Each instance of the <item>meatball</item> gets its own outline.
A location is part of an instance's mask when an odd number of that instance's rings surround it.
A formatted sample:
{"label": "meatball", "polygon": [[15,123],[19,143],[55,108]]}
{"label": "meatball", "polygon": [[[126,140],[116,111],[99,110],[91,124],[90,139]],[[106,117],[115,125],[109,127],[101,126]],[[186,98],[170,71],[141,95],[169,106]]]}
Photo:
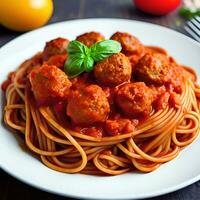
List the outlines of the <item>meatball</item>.
{"label": "meatball", "polygon": [[49,59],[51,56],[60,55],[66,55],[67,51],[67,46],[69,42],[69,40],[62,38],[58,37],[60,38],[57,38],[46,43],[46,45],[43,52],[43,58],[45,61]]}
{"label": "meatball", "polygon": [[172,86],[170,89],[177,93],[181,94],[183,90],[184,86],[185,79],[191,79],[195,80],[195,77],[188,72],[184,70],[182,66],[178,65],[176,62],[172,61],[170,61],[170,79],[169,84],[173,85]]}
{"label": "meatball", "polygon": [[63,100],[67,98],[67,96],[71,83],[68,78],[66,74],[61,70],[55,66],[53,65],[49,65],[45,64],[40,67],[37,67],[32,70],[29,75],[29,79],[31,84],[33,93],[39,105],[47,105],[52,104],[60,100]]}
{"label": "meatball", "polygon": [[121,83],[129,81],[131,78],[132,68],[128,58],[123,54],[121,53],[116,53],[118,54],[113,54],[113,55],[97,63],[94,68],[94,74],[96,79],[101,83],[105,85],[113,86],[121,84]]}
{"label": "meatball", "polygon": [[102,122],[106,121],[107,118],[110,111],[110,109],[108,101],[105,94],[101,88],[102,87],[100,87],[96,85],[88,85],[88,86],[81,88],[78,90],[73,91],[71,95],[68,100],[67,111],[67,115],[71,118],[74,123],[83,125],[88,124],[92,124],[96,122]]}
{"label": "meatball", "polygon": [[59,55],[51,56],[48,60],[43,63],[45,63],[49,65],[54,65],[59,68],[63,69],[64,68],[64,64],[65,64],[67,58],[67,54],[62,54],[64,55]]}
{"label": "meatball", "polygon": [[165,83],[169,81],[170,79],[170,65],[169,61],[167,57],[161,54],[147,54],[141,58],[140,59],[137,64],[135,70],[135,78],[140,81],[143,81],[149,84],[158,84],[160,85]]}
{"label": "meatball", "polygon": [[139,40],[135,37],[128,33],[118,32],[117,32],[111,36],[111,39],[114,40],[119,41],[117,42],[121,43],[122,47],[122,52],[126,55],[130,55],[134,54],[141,55],[143,53],[144,49],[144,47]]}
{"label": "meatball", "polygon": [[150,88],[146,86],[144,82],[137,82],[133,83],[127,83],[121,86],[117,92],[116,95],[116,102],[119,107],[123,112],[125,114],[129,116],[135,117],[136,116],[143,116],[148,115],[151,110],[151,105],[153,101],[153,97],[152,92]]}
{"label": "meatball", "polygon": [[90,47],[94,44],[103,40],[105,40],[104,36],[97,32],[87,32],[89,33],[85,33],[77,37],[76,40],[80,41],[81,42],[87,46]]}

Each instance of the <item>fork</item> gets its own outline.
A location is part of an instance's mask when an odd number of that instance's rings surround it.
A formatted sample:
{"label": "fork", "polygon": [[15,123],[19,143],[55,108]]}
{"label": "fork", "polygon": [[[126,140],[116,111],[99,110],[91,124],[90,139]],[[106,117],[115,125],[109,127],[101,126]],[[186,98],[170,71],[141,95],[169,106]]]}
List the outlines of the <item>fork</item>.
{"label": "fork", "polygon": [[198,16],[195,17],[191,19],[192,20],[187,21],[185,27],[184,27],[187,32],[196,40],[199,42],[200,42],[200,17]]}

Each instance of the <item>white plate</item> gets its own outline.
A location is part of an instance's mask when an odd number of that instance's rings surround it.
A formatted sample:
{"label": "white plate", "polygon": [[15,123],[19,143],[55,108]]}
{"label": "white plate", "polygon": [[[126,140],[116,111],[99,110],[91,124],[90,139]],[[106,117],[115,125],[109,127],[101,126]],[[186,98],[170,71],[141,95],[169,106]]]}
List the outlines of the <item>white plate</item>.
{"label": "white plate", "polygon": [[[200,151],[200,139],[198,139],[192,144],[183,150],[179,156],[174,160],[163,165],[157,170],[151,173],[144,174],[138,173],[128,173],[120,176],[104,177],[100,177],[76,174],[66,174],[54,171],[46,167],[37,159],[20,148],[19,144],[13,134],[1,124],[0,133],[0,164],[1,168],[13,176],[22,181],[40,189],[66,196],[87,198],[116,199],[134,199],[150,197],[159,195],[174,191],[184,187],[200,179],[200,161],[199,157]],[[157,45],[165,48],[176,58],[178,62],[191,66],[200,74],[200,45],[191,39],[179,33],[159,26],[135,21],[116,19],[87,19],[83,20],[77,20],[64,22],[51,25],[45,27],[25,34],[10,42],[0,49],[0,84],[6,77],[7,73],[15,69],[17,65],[43,48],[46,41],[56,37],[61,36],[73,39],[78,35],[85,32],[94,30],[102,33],[107,37],[117,31],[126,31],[140,38],[143,43],[149,45]],[[2,111],[0,115],[2,119]]]}

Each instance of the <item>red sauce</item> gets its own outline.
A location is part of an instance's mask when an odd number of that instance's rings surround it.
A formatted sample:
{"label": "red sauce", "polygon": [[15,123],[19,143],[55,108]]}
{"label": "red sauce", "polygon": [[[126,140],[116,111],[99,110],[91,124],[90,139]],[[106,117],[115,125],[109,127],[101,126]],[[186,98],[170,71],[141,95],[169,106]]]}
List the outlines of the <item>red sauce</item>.
{"label": "red sauce", "polygon": [[111,136],[115,136],[121,134],[129,133],[134,131],[137,124],[138,124],[138,120],[134,120],[119,118],[120,119],[112,120],[107,120],[105,124],[105,128],[107,135]]}
{"label": "red sauce", "polygon": [[[115,136],[132,132],[137,129],[138,124],[143,123],[149,115],[141,115],[137,118],[133,119],[134,118],[127,118],[120,110],[115,103],[115,97],[116,93],[120,87],[110,87],[101,85],[102,88],[107,98],[110,105],[110,113],[108,118],[104,123],[94,124],[91,126],[74,124],[66,114],[66,108],[67,102],[65,101],[56,103],[53,107],[56,116],[60,122],[65,124],[69,128],[75,131],[82,133],[82,134],[94,137],[99,138],[107,136]],[[149,85],[153,92],[152,94],[154,99],[152,105],[153,109],[157,110],[166,108],[166,106],[175,107],[180,104],[179,99],[180,88],[176,87],[178,85],[179,87],[182,83],[181,77],[172,82],[165,85],[158,86],[154,85]],[[75,90],[86,87],[88,85],[93,84],[97,84],[92,73],[85,73],[75,78],[71,79],[72,85],[71,90]],[[156,47],[151,49],[153,51],[157,51],[157,52],[165,54],[165,51]],[[178,76],[179,69],[175,69],[176,76]]]}
{"label": "red sauce", "polygon": [[[125,115],[116,103],[116,95],[121,86],[126,83],[116,86],[106,86],[96,81],[92,72],[90,73],[84,73],[75,78],[70,79],[71,85],[69,91],[68,97],[61,99],[57,99],[55,98],[53,102],[48,102],[48,99],[44,99],[45,105],[51,106],[58,121],[64,126],[71,129],[79,132],[85,135],[94,137],[99,138],[107,136],[117,136],[117,135],[130,133],[137,129],[138,124],[143,123],[149,115],[144,112],[139,115],[131,116]],[[82,125],[73,123],[69,116],[67,116],[66,108],[68,103],[68,98],[72,98],[73,92],[92,84],[97,84],[104,92],[108,101],[110,107],[110,111],[108,116],[104,122],[99,123],[95,123],[91,125]],[[182,91],[183,83],[183,68],[178,65],[173,58],[169,58],[170,62],[173,67],[171,72],[170,70],[171,79],[169,82],[162,85],[150,84],[146,84],[151,91],[152,99],[151,109],[158,110],[166,108],[166,106],[177,107],[180,103],[179,97]],[[48,64],[54,65],[63,70],[64,63],[68,55],[54,55],[44,62]],[[158,47],[146,47],[146,52],[163,54],[167,56],[167,52],[163,49]],[[8,86],[13,80],[15,73],[10,73],[7,80],[3,82],[1,89],[5,91]],[[42,63],[41,59],[42,55],[39,54],[33,58],[32,68],[38,66]],[[129,58],[134,64],[138,61],[139,57],[134,55]],[[37,78],[34,70],[31,74],[32,79]],[[48,91],[44,91],[44,95],[48,96]],[[44,102],[37,102],[40,107]],[[140,101],[140,97],[134,99]],[[133,79],[129,82],[136,82]],[[92,97],[95,102],[95,95]],[[188,73],[192,73],[188,68]],[[42,81],[38,77],[38,82]],[[58,89],[57,93],[61,92]],[[77,113],[78,115],[81,113]],[[54,79],[53,77],[50,78]],[[134,68],[133,71],[134,74]]]}
{"label": "red sauce", "polygon": [[11,80],[8,79],[6,80],[2,83],[1,87],[3,91],[6,91],[7,87],[11,84]]}
{"label": "red sauce", "polygon": [[168,54],[166,50],[160,47],[154,46],[146,46],[146,48],[147,52],[154,53],[158,53],[166,55]]}
{"label": "red sauce", "polygon": [[56,116],[61,123],[65,123],[67,118],[66,113],[66,108],[67,102],[65,101],[61,101],[57,102],[57,103],[53,105],[53,110]]}
{"label": "red sauce", "polygon": [[64,66],[65,60],[66,62],[67,55],[54,55],[56,56],[52,56],[45,62],[50,65],[54,65],[58,67],[59,68],[63,68]]}
{"label": "red sauce", "polygon": [[99,138],[103,137],[103,129],[102,128],[94,127],[90,127],[88,128],[84,128],[80,130],[81,133],[85,135],[87,135],[93,137]]}
{"label": "red sauce", "polygon": [[155,100],[153,105],[156,109],[157,110],[166,108],[169,102],[170,95],[167,91],[166,93],[164,93],[160,95],[157,96],[159,97],[155,99],[157,100]]}
{"label": "red sauce", "polygon": [[6,79],[3,83],[2,82],[1,89],[4,91],[6,91],[7,87],[14,81],[14,78],[16,73],[14,72],[10,72],[8,75],[7,81]]}

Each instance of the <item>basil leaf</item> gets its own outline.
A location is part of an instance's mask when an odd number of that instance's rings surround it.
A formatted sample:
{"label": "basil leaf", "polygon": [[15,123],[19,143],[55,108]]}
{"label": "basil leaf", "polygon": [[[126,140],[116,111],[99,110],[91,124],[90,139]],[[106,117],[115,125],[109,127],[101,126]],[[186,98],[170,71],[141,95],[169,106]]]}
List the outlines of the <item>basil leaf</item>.
{"label": "basil leaf", "polygon": [[86,57],[85,58],[83,63],[84,67],[84,68],[86,72],[89,72],[93,70],[94,62],[93,58],[89,56],[88,56]]}
{"label": "basil leaf", "polygon": [[74,56],[70,56],[66,63],[65,62],[64,70],[67,75],[71,78],[72,78],[79,75],[80,74],[85,70],[83,65],[84,59],[80,57]]}
{"label": "basil leaf", "polygon": [[73,55],[77,53],[87,55],[88,53],[89,52],[90,52],[89,48],[82,43],[78,41],[74,40],[75,41],[72,41],[68,44],[67,51],[69,55]]}
{"label": "basil leaf", "polygon": [[122,48],[120,43],[116,41],[112,40],[106,40],[99,42],[95,44],[91,47],[91,55],[94,60],[95,61],[97,62],[110,56],[113,54],[118,53],[120,52]]}
{"label": "basil leaf", "polygon": [[84,59],[85,57],[85,55],[81,53],[76,53],[69,55],[69,58],[76,59]]}
{"label": "basil leaf", "polygon": [[200,9],[198,8],[195,10],[193,10],[187,7],[183,6],[184,7],[180,8],[179,13],[180,15],[188,19],[191,19],[196,16],[200,16]]}
{"label": "basil leaf", "polygon": [[96,60],[96,62],[108,57],[115,53],[117,53],[121,51],[121,44],[116,41],[112,40],[108,40],[102,41],[93,45],[91,48],[89,48],[80,42],[75,40],[69,43],[67,49],[68,55],[68,59],[65,64],[64,69],[65,73],[71,78],[72,78],[79,75],[80,74],[85,71],[89,72],[93,70],[94,63]]}

